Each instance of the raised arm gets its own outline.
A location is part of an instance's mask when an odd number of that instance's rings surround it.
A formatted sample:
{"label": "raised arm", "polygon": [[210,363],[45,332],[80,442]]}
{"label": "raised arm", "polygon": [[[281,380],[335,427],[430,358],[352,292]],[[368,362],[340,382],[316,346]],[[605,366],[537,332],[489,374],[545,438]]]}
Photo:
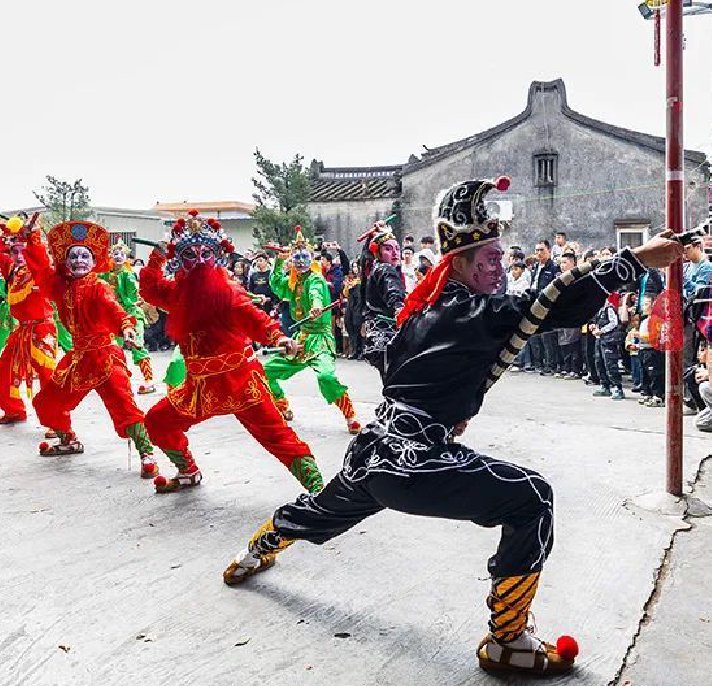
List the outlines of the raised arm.
{"label": "raised arm", "polygon": [[149,258],[147,265],[141,270],[141,278],[139,287],[141,297],[148,302],[157,307],[169,312],[172,305],[175,286],[175,282],[171,281],[164,276],[163,270],[166,260],[163,254],[158,250],[153,250]]}
{"label": "raised arm", "polygon": [[281,300],[289,299],[288,277],[284,270],[285,262],[284,256],[280,255],[275,260],[273,268],[270,275],[269,283],[270,287],[276,296]]}
{"label": "raised arm", "polygon": [[42,242],[40,232],[36,230],[30,233],[24,255],[28,267],[35,283],[40,289],[44,296],[55,302],[61,295],[61,291],[59,281],[60,277],[52,266],[50,260],[46,247]]}

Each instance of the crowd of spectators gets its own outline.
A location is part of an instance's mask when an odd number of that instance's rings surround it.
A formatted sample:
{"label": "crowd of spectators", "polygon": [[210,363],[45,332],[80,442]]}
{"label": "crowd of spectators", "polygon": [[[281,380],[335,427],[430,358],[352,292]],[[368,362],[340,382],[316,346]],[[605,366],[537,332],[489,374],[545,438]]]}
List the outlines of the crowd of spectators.
{"label": "crowd of spectators", "polygon": [[[593,387],[592,396],[620,401],[626,398],[626,391],[637,396],[639,404],[646,407],[663,407],[665,402],[665,355],[652,344],[650,323],[655,320],[653,309],[656,298],[665,289],[664,272],[649,268],[633,287],[610,295],[604,305],[582,329],[561,329],[541,333],[532,337],[516,359],[511,371],[536,373],[564,380],[580,380]],[[685,257],[683,276],[684,304],[684,329],[683,350],[685,375],[684,414],[696,415],[696,427],[702,431],[712,432],[712,392],[708,375],[712,367],[712,353],[708,358],[706,321],[712,287],[712,265],[705,251],[703,238],[699,237],[684,249]],[[511,245],[506,257],[507,293],[520,295],[528,291],[538,294],[562,272],[572,269],[581,261],[609,258],[616,254],[616,247],[583,250],[577,242],[569,241],[563,231],[555,235],[553,245],[546,238],[536,242],[533,255],[527,256],[520,246]]]}

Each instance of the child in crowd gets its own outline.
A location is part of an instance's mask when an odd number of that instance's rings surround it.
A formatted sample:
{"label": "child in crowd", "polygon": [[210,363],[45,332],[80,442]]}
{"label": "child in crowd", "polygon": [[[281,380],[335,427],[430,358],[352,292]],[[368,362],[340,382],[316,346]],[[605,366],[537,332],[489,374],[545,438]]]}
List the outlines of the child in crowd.
{"label": "child in crowd", "polygon": [[597,315],[591,331],[596,339],[595,352],[595,362],[601,386],[592,393],[597,397],[609,397],[614,400],[621,400],[625,397],[623,392],[621,372],[619,366],[620,355],[619,320],[617,309],[618,301],[612,297],[619,295],[614,292],[608,299]]}
{"label": "child in crowd", "polygon": [[650,407],[660,407],[664,405],[665,366],[664,353],[653,348],[650,341],[649,323],[653,300],[651,296],[644,296],[642,303],[642,309],[639,328],[639,354],[641,370],[641,394],[638,403]]}
{"label": "child in crowd", "polygon": [[641,391],[642,374],[639,356],[640,342],[640,334],[639,330],[640,322],[640,314],[632,314],[626,335],[625,342],[625,348],[628,352],[630,356],[631,366],[631,374],[633,385],[630,392],[637,393]]}

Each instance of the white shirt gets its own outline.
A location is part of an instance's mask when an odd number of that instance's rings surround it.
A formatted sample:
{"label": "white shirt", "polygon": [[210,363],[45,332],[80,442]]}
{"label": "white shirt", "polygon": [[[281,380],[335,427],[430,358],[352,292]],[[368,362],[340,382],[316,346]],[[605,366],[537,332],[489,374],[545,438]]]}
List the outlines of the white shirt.
{"label": "white shirt", "polygon": [[404,278],[405,286],[405,290],[406,294],[410,293],[414,290],[416,283],[416,278],[415,274],[416,270],[416,266],[413,264],[409,265],[401,264],[401,270]]}
{"label": "white shirt", "polygon": [[507,275],[507,294],[516,295],[522,295],[525,291],[531,287],[531,273],[528,269],[524,269],[522,273],[518,279],[515,279],[511,271]]}

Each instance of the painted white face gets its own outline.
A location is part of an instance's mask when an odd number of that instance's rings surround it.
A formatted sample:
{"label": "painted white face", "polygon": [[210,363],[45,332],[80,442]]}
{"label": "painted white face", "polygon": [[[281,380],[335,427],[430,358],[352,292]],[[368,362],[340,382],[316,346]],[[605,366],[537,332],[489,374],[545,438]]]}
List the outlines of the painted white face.
{"label": "painted white face", "polygon": [[310,252],[304,249],[300,249],[293,253],[292,260],[296,271],[300,273],[305,273],[309,271],[311,267],[312,257]]}
{"label": "painted white face", "polygon": [[126,258],[124,251],[120,249],[116,249],[111,254],[113,262],[118,266],[124,265]]}
{"label": "painted white face", "polygon": [[94,267],[95,263],[94,257],[91,251],[85,246],[77,245],[79,246],[72,246],[67,253],[66,262],[67,269],[73,278],[82,278],[91,272]]}

